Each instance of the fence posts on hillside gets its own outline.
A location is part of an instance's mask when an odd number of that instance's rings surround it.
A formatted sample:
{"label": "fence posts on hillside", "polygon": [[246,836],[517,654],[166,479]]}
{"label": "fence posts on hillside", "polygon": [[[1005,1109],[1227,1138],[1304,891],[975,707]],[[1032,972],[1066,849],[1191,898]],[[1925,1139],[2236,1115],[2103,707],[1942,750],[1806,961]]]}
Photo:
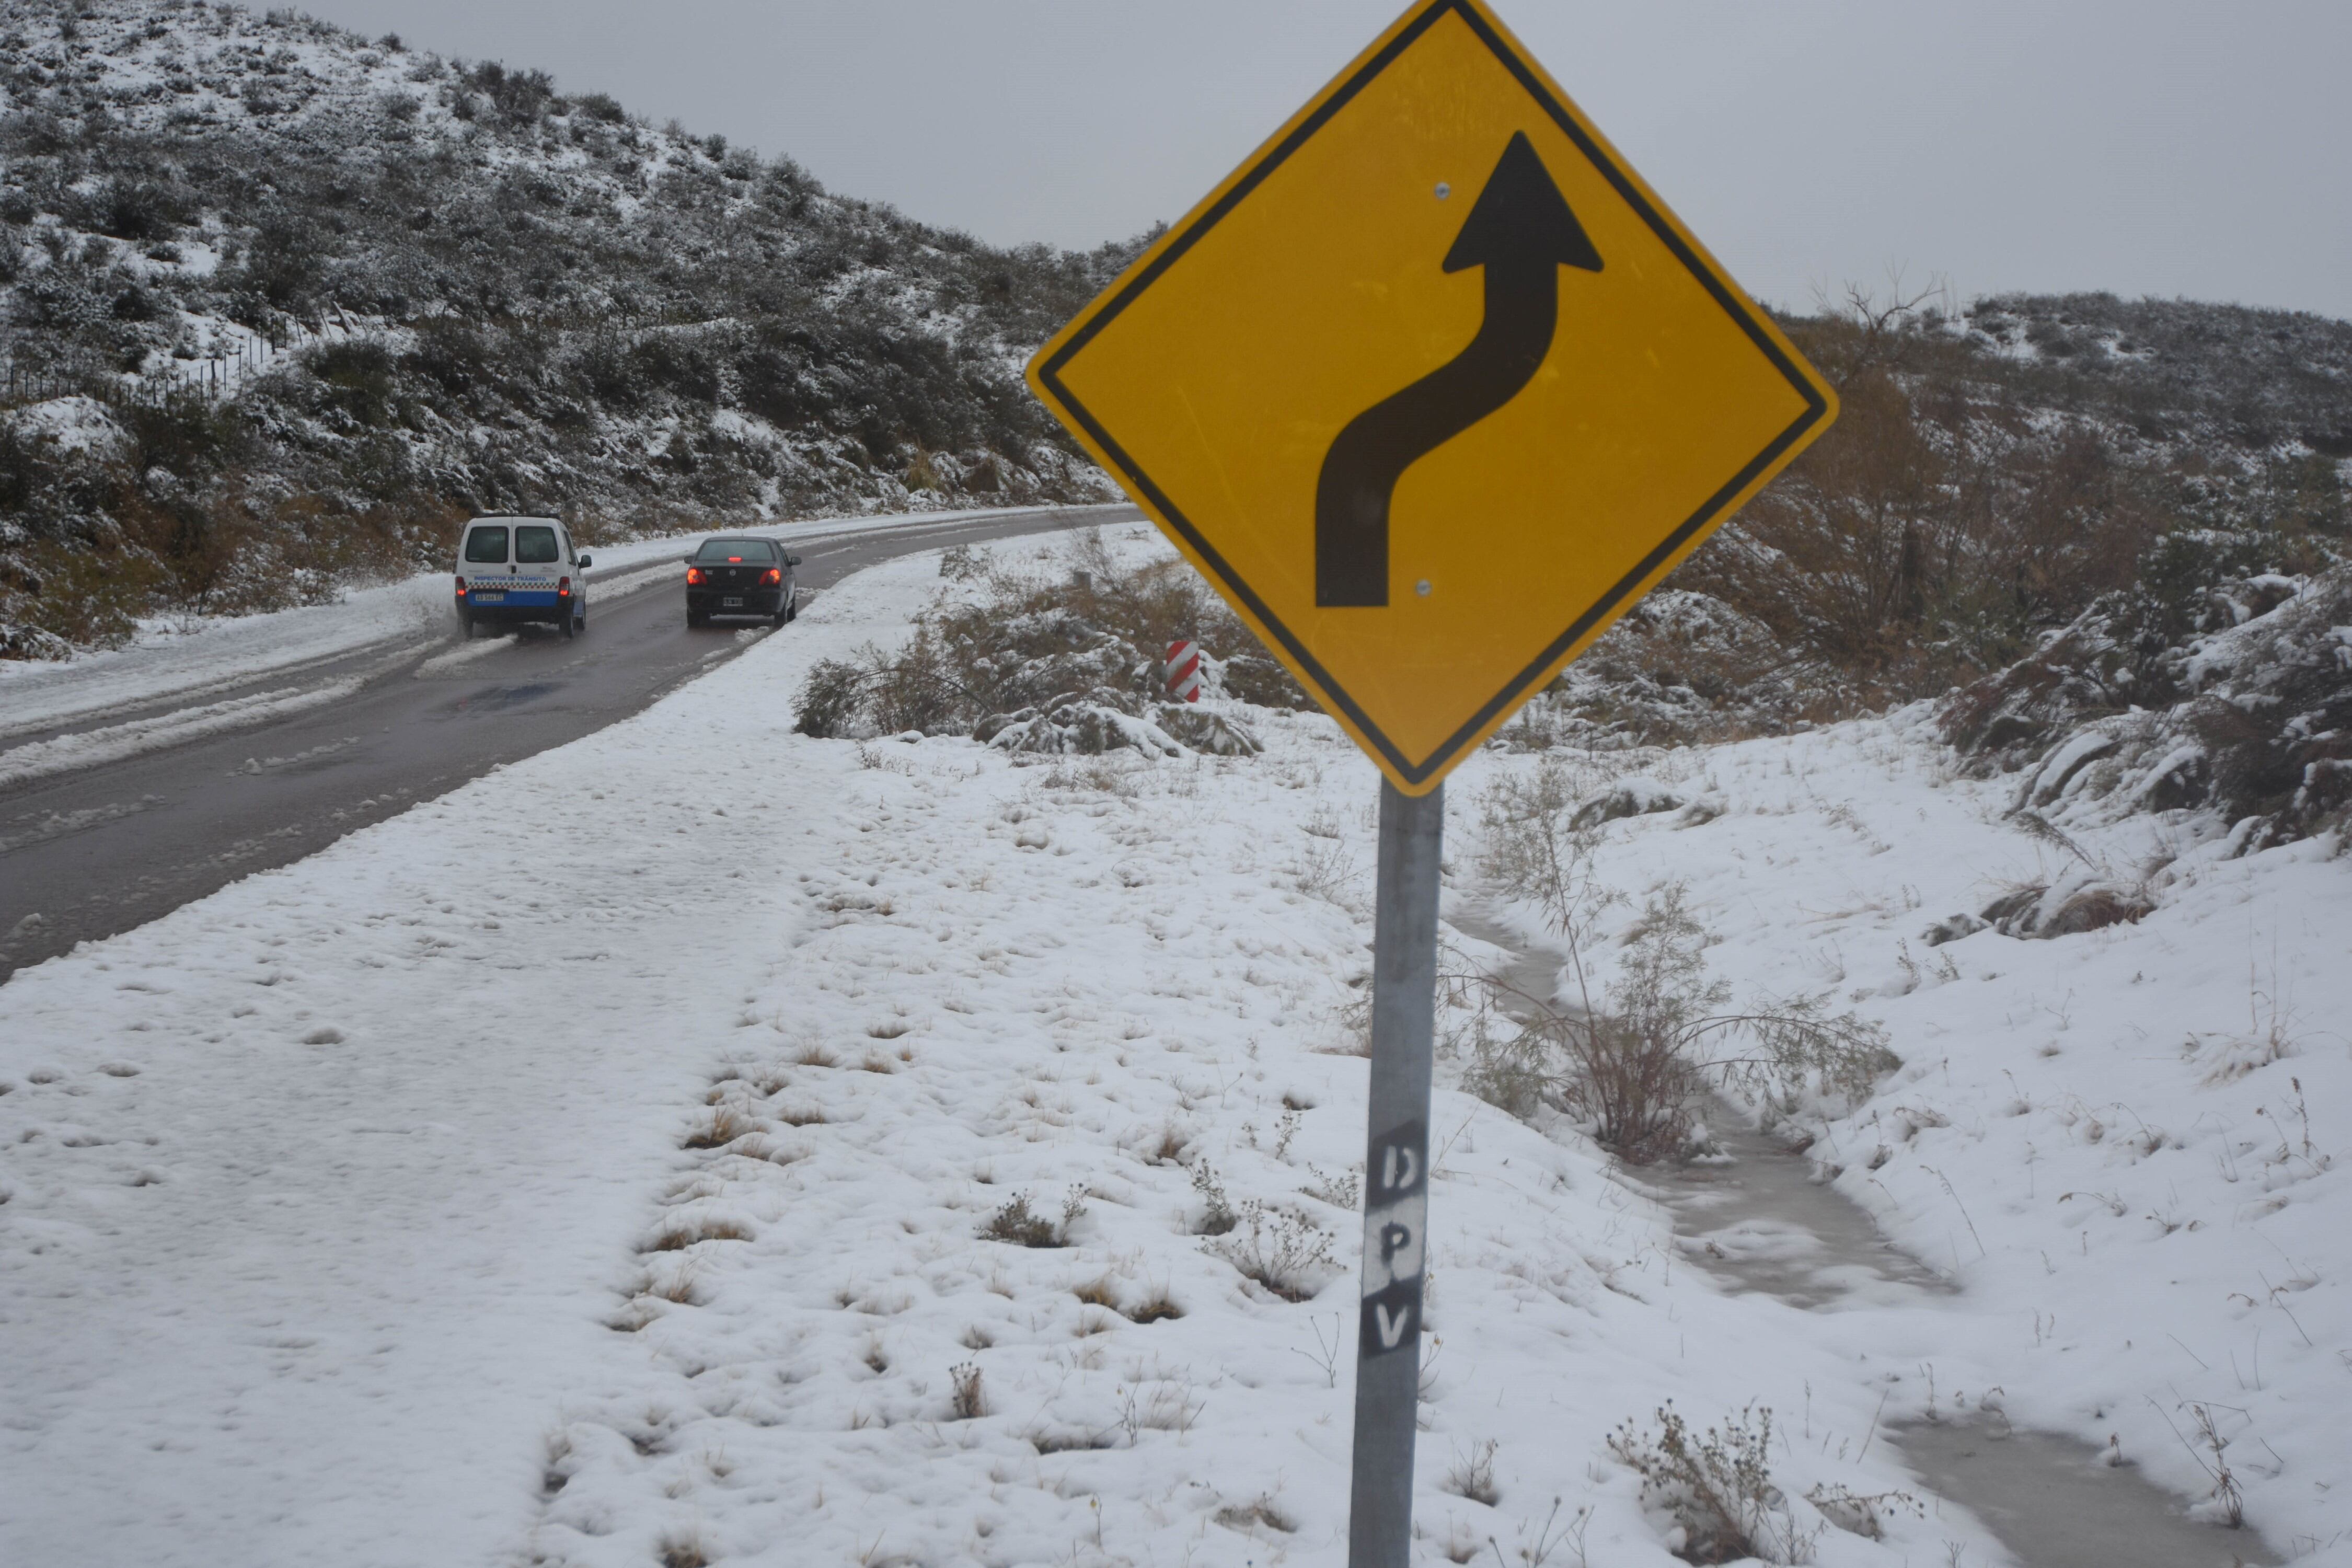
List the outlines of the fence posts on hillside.
{"label": "fence posts on hillside", "polygon": [[103,357],[78,350],[40,363],[26,364],[17,357],[16,345],[0,339],[0,408],[13,408],[66,396],[87,395],[113,406],[160,407],[190,397],[212,404],[235,398],[247,382],[272,370],[285,355],[315,345],[352,341],[367,334],[338,308],[331,324],[323,312],[318,325],[274,321],[259,331],[243,335],[229,352],[193,360],[171,361],[163,371],[135,375],[111,367]]}

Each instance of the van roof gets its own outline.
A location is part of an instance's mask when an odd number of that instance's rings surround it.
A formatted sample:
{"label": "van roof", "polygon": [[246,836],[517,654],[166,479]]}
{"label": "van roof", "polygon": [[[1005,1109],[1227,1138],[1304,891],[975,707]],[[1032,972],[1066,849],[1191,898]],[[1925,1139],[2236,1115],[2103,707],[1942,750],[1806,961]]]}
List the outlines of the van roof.
{"label": "van roof", "polygon": [[506,522],[521,521],[556,523],[561,521],[557,518],[534,514],[482,514],[469,520],[467,526],[481,522]]}

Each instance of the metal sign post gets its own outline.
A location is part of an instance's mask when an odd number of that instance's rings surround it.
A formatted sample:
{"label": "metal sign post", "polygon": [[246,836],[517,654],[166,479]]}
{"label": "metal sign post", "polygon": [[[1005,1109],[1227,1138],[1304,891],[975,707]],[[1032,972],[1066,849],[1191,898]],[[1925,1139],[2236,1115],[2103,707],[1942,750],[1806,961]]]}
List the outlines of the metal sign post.
{"label": "metal sign post", "polygon": [[1444,787],[1410,797],[1384,779],[1380,809],[1363,1257],[1353,1440],[1349,1568],[1404,1568],[1409,1560],[1428,1201],[1428,1150]]}

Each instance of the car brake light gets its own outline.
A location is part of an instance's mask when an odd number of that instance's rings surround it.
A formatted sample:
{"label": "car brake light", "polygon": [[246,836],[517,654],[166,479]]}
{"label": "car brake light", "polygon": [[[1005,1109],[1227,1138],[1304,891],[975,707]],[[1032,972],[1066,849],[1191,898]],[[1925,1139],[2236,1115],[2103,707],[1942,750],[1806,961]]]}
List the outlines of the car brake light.
{"label": "car brake light", "polygon": [[704,575],[698,567],[689,566],[687,581],[689,585],[700,585],[704,581]]}
{"label": "car brake light", "polygon": [[459,597],[466,597],[467,591],[466,579],[459,575],[456,580],[456,595]]}
{"label": "car brake light", "polygon": [[571,595],[571,588],[570,580],[568,575],[560,578],[557,591],[560,597]]}
{"label": "car brake light", "polygon": [[739,555],[735,556],[730,556],[727,558],[730,563],[740,563],[743,558]]}
{"label": "car brake light", "polygon": [[780,585],[782,579],[782,573],[780,568],[769,568],[763,575],[763,583],[768,585]]}

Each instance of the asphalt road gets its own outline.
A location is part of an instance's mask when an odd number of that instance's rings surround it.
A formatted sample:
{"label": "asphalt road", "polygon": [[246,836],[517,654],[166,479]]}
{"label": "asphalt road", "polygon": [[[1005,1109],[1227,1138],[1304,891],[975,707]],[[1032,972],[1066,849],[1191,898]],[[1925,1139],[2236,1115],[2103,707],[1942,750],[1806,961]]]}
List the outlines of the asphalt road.
{"label": "asphalt road", "polygon": [[[592,581],[588,630],[569,643],[551,631],[530,627],[459,662],[444,657],[459,647],[454,619],[445,644],[361,654],[307,673],[309,680],[363,679],[352,697],[254,727],[32,784],[0,796],[0,984],[17,969],[148,921],[247,874],[299,860],[349,833],[506,764],[620,721],[766,635],[792,636],[740,621],[691,631],[684,624],[682,584],[669,581],[618,597],[596,595]],[[883,560],[921,550],[1124,521],[1140,514],[1096,510],[1078,514],[1035,511],[793,542],[803,595]]]}

